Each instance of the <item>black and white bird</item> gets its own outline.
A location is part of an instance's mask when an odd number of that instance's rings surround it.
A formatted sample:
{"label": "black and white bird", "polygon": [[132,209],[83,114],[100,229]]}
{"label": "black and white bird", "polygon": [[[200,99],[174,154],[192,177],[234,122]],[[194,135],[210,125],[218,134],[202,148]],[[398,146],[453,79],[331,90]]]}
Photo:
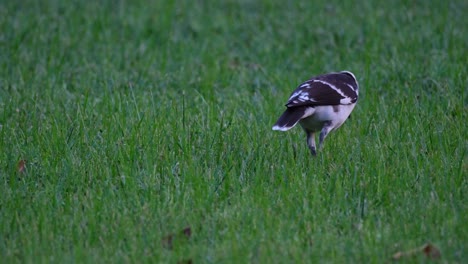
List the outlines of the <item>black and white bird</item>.
{"label": "black and white bird", "polygon": [[342,72],[331,73],[320,75],[312,78],[299,85],[291,95],[286,105],[287,108],[272,128],[273,130],[286,131],[293,128],[298,122],[305,131],[307,136],[307,143],[312,155],[316,155],[315,133],[320,131],[319,142],[320,149],[324,140],[328,134],[341,126],[350,115],[355,106],[358,99],[359,91],[359,86],[354,74],[348,71],[340,71]]}

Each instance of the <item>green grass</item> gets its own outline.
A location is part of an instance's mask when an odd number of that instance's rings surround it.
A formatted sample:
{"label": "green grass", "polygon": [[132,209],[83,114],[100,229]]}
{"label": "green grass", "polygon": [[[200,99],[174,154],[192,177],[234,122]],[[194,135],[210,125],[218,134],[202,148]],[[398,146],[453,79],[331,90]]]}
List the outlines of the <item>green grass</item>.
{"label": "green grass", "polygon": [[[31,1],[1,1],[0,7],[0,257],[3,263],[139,263],[176,262],[190,259],[197,263],[387,263],[395,252],[411,250],[429,241],[440,249],[442,263],[466,263],[468,259],[468,183],[468,125],[468,47],[467,1],[358,1],[222,1]],[[315,74],[348,69],[355,73],[361,85],[361,96],[350,120],[326,140],[325,147],[316,158],[311,158],[300,127],[286,133],[270,131],[290,93],[302,81]],[[165,237],[190,226],[191,238],[175,237],[172,250],[164,246]],[[422,254],[404,259],[409,262],[427,262]],[[17,163],[27,159],[25,172],[18,173]]]}

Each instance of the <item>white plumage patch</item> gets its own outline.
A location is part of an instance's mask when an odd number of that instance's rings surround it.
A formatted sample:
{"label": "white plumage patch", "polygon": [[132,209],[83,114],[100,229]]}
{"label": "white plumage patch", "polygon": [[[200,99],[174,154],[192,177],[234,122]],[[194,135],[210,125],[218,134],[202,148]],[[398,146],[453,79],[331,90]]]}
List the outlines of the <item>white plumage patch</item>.
{"label": "white plumage patch", "polygon": [[281,127],[277,125],[276,125],[272,127],[272,130],[281,131],[286,131],[290,129],[291,128],[285,127]]}
{"label": "white plumage patch", "polygon": [[307,107],[305,110],[303,115],[302,118],[305,118],[310,116],[314,114],[316,110],[316,108],[312,107]]}
{"label": "white plumage patch", "polygon": [[301,101],[314,100],[311,98],[309,98],[309,96],[307,92],[302,92],[299,96],[299,100]]}
{"label": "white plumage patch", "polygon": [[344,105],[351,104],[351,98],[347,97],[346,97],[342,99],[340,99],[340,104]]}

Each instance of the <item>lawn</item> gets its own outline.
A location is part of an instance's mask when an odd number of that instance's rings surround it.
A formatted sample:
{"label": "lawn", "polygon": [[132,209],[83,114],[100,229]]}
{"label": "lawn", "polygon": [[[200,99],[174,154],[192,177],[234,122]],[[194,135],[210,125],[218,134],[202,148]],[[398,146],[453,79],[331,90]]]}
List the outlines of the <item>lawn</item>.
{"label": "lawn", "polygon": [[[295,1],[240,0],[212,1],[116,1],[4,0],[0,2],[0,258],[2,263],[386,263],[400,252],[399,262],[422,263],[432,259],[447,263],[468,263],[468,66],[468,3],[464,1],[343,1],[333,0]],[[352,70],[360,84],[360,99],[350,119],[336,132],[330,135],[316,157],[311,157],[300,127],[285,133],[270,130],[296,86],[313,75],[340,70]],[[439,256],[417,249],[429,242]]]}

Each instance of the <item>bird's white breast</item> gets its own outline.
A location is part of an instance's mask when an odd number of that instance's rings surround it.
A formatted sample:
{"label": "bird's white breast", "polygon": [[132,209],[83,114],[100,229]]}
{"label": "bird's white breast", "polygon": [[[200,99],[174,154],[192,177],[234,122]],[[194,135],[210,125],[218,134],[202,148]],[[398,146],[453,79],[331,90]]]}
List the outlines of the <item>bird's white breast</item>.
{"label": "bird's white breast", "polygon": [[314,111],[310,111],[312,114],[304,118],[300,121],[300,125],[307,130],[312,131],[317,131],[321,130],[325,122],[331,122],[332,131],[341,126],[347,119],[354,108],[356,104],[350,104],[348,105],[322,106],[318,106],[314,107]]}

